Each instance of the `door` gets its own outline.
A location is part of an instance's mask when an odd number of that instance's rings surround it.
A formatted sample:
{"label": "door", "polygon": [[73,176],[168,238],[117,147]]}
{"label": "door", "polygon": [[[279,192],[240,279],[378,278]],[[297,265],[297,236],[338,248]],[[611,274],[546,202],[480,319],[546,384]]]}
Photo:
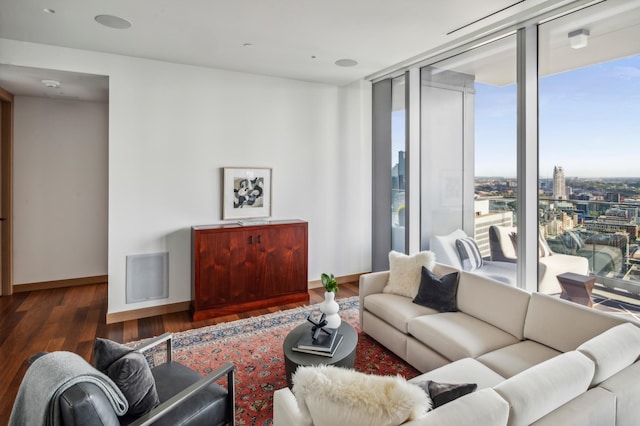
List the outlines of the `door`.
{"label": "door", "polygon": [[1,88],[0,89],[0,278],[1,282],[0,287],[0,295],[9,295],[13,294],[12,271],[12,229],[11,225],[12,211],[12,176],[13,140],[13,120],[14,98],[12,94]]}

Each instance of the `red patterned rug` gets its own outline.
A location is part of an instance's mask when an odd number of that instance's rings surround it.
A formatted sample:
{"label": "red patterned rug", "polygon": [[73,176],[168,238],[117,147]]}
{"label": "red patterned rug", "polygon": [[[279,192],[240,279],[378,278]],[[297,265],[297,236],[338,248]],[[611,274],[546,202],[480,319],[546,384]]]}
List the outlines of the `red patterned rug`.
{"label": "red patterned rug", "polygon": [[[238,425],[250,425],[257,426],[272,425],[273,412],[272,408],[274,391],[286,386],[283,349],[283,342],[289,331],[305,321],[309,312],[317,312],[317,304],[261,316],[249,319],[230,322],[174,334],[173,359],[182,363],[201,373],[206,374],[225,362],[232,362],[237,366],[236,383],[236,421]],[[341,318],[355,327],[359,334],[359,338],[356,353],[355,370],[380,375],[393,375],[400,374],[408,379],[417,376],[419,372],[365,334],[359,329],[358,318],[358,297],[339,300]],[[164,357],[163,352],[151,353],[151,362],[162,362]]]}

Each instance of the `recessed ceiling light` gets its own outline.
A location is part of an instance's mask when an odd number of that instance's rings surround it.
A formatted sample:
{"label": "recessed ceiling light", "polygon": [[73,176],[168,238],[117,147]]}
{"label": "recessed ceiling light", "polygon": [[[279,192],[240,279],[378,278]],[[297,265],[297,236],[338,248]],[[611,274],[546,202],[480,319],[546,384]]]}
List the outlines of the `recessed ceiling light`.
{"label": "recessed ceiling light", "polygon": [[58,88],[62,85],[61,84],[59,81],[47,79],[41,80],[41,82],[44,86],[45,86],[49,88]]}
{"label": "recessed ceiling light", "polygon": [[94,19],[99,23],[110,28],[119,29],[127,29],[131,27],[132,23],[125,19],[117,16],[111,15],[97,15]]}
{"label": "recessed ceiling light", "polygon": [[255,46],[251,43],[245,43],[244,42],[243,47],[248,47],[246,48],[250,47],[252,47]]}
{"label": "recessed ceiling light", "polygon": [[49,8],[44,8],[43,11],[48,14],[54,14],[57,12],[53,9]]}
{"label": "recessed ceiling light", "polygon": [[338,60],[334,63],[338,66],[345,67],[352,67],[358,65],[358,62],[352,59],[339,59],[341,60]]}

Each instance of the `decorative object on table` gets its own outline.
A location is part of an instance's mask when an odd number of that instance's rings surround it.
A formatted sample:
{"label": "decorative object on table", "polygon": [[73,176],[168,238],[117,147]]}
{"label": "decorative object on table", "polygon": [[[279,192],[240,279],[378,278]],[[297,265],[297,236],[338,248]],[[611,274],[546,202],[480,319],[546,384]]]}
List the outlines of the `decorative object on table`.
{"label": "decorative object on table", "polygon": [[319,309],[325,316],[327,323],[326,327],[336,329],[341,325],[341,319],[338,314],[339,306],[335,299],[335,295],[338,291],[338,283],[333,274],[321,273],[321,279],[325,292],[324,294],[325,300],[320,304]]}
{"label": "decorative object on table", "polygon": [[312,338],[315,341],[319,339],[321,331],[328,335],[332,335],[334,330],[335,329],[325,328],[327,325],[326,316],[323,312],[318,320],[313,319],[311,313],[307,318],[307,322],[308,320],[314,326],[311,328]]}
{"label": "decorative object on table", "polygon": [[267,217],[271,216],[271,168],[248,168],[224,167],[223,192],[223,220]]}
{"label": "decorative object on table", "polygon": [[338,336],[337,330],[333,329],[325,328],[326,322],[324,313],[318,320],[313,319],[311,313],[306,319],[313,325],[304,331],[298,339],[295,345],[292,346],[292,350],[302,352],[327,356],[332,356],[340,342],[342,335]]}

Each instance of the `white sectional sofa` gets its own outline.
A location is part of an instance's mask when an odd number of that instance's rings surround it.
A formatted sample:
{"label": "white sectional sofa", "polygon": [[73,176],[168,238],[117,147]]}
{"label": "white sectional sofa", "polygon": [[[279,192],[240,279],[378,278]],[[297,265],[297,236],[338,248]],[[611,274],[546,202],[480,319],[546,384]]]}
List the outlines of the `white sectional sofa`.
{"label": "white sectional sofa", "polygon": [[[415,383],[431,380],[443,383],[476,383],[478,390],[430,411],[422,418],[406,422],[407,425],[628,425],[637,424],[640,414],[640,328],[627,320],[547,295],[527,292],[471,273],[460,272],[456,298],[458,312],[442,312],[412,303],[412,298],[383,292],[390,272],[364,274],[360,279],[360,323],[362,330],[423,373],[408,382]],[[327,424],[301,418],[297,397],[287,388],[276,391],[274,398],[274,426]],[[438,264],[432,269],[437,276],[457,271],[450,267]],[[338,423],[343,413],[336,409],[335,418]]]}
{"label": "white sectional sofa", "polygon": [[[639,323],[616,328],[629,320],[539,293],[529,293],[472,273],[460,271],[457,295],[458,312],[440,312],[413,303],[411,298],[383,292],[390,272],[386,271],[362,275],[360,281],[360,323],[362,330],[425,374],[410,381],[432,380],[449,383],[477,383],[479,389],[487,389],[482,398],[503,399],[509,408],[508,424],[535,424],[626,425],[637,424],[640,414],[640,335]],[[470,394],[431,412],[425,419],[407,424],[436,424],[426,420],[432,415],[440,417],[447,413],[438,411],[446,407],[452,418],[445,424],[465,424],[484,410],[481,403],[474,410],[465,405],[480,397]],[[437,263],[434,272],[438,277],[457,270]],[[600,355],[595,357],[590,348],[599,347]]]}

